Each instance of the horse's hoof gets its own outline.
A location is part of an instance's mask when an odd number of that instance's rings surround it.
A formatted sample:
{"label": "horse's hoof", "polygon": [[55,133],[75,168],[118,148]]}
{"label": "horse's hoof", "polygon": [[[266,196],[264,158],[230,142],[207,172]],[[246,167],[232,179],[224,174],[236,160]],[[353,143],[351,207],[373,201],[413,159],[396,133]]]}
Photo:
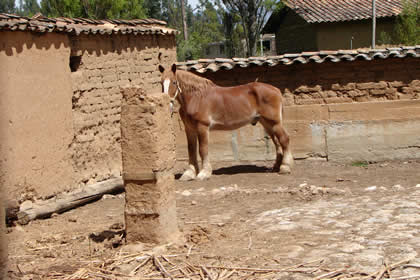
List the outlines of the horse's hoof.
{"label": "horse's hoof", "polygon": [[289,166],[285,165],[281,165],[280,167],[279,174],[290,174],[291,172],[291,168]]}
{"label": "horse's hoof", "polygon": [[190,181],[195,179],[196,177],[194,173],[195,173],[194,171],[189,169],[190,170],[186,170],[180,178],[179,180],[182,181]]}
{"label": "horse's hoof", "polygon": [[278,166],[272,166],[274,167],[270,170],[273,172],[280,172],[280,167]]}
{"label": "horse's hoof", "polygon": [[211,172],[204,172],[206,171],[202,172],[204,171],[200,172],[197,176],[197,179],[203,181],[201,180],[206,180],[210,178],[211,174]]}

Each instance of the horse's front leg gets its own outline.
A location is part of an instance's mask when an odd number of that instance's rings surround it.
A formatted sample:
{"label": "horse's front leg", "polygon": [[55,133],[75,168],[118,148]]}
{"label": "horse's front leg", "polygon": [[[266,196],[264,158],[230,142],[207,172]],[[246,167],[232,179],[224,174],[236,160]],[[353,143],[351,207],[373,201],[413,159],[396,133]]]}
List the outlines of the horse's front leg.
{"label": "horse's front leg", "polygon": [[212,173],[212,168],[209,160],[208,153],[209,132],[209,128],[207,125],[199,124],[198,125],[197,130],[198,134],[199,146],[199,150],[200,156],[202,160],[202,169],[197,176],[198,179],[203,180],[210,178],[210,177]]}
{"label": "horse's front leg", "polygon": [[197,174],[199,170],[197,158],[197,134],[186,127],[186,133],[188,145],[189,166],[188,167],[183,174],[180,179],[180,180],[185,181],[187,181],[195,179]]}

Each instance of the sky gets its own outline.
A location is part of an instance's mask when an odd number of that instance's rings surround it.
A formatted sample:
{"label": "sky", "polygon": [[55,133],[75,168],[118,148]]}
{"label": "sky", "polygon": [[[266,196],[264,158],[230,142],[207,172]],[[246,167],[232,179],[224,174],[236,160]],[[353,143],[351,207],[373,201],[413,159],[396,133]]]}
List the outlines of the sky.
{"label": "sky", "polygon": [[197,0],[188,0],[188,2],[194,9],[196,7],[199,1]]}

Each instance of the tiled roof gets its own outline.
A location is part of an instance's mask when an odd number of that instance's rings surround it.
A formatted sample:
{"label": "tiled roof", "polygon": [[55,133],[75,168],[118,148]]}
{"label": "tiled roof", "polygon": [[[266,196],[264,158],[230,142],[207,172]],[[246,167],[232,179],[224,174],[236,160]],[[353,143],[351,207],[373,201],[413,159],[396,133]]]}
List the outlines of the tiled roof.
{"label": "tiled roof", "polygon": [[399,58],[411,57],[420,58],[420,45],[411,47],[391,48],[384,49],[362,50],[345,50],[331,51],[305,52],[297,54],[286,54],[278,56],[262,57],[239,58],[227,59],[223,58],[207,59],[203,59],[177,63],[179,69],[183,70],[194,71],[200,73],[204,73],[208,71],[215,72],[219,70],[230,70],[236,67],[246,68],[252,66],[266,66],[287,65],[313,63],[334,62],[346,61],[365,60],[369,61],[376,59]]}
{"label": "tiled roof", "polygon": [[177,33],[177,31],[166,27],[166,22],[154,19],[119,20],[97,20],[78,18],[66,18],[62,17],[56,18],[48,18],[41,15],[35,16],[31,18],[10,14],[0,13],[0,30],[23,31],[42,32],[61,32],[72,33],[77,35],[82,34],[157,34],[164,35]]}
{"label": "tiled roof", "polygon": [[[311,23],[335,22],[367,19],[372,18],[372,1],[366,0],[288,0],[286,5],[304,19],[306,22]],[[395,16],[402,12],[404,0],[376,0],[376,18]]]}

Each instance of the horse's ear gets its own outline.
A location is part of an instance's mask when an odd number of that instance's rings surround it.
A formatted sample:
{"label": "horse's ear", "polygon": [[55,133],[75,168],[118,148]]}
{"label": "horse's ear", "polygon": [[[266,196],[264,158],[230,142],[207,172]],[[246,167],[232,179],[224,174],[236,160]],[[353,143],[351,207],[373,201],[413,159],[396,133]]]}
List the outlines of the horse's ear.
{"label": "horse's ear", "polygon": [[176,73],[176,64],[175,63],[173,64],[171,69],[174,74]]}
{"label": "horse's ear", "polygon": [[162,74],[165,70],[165,68],[161,65],[159,65],[159,70]]}

